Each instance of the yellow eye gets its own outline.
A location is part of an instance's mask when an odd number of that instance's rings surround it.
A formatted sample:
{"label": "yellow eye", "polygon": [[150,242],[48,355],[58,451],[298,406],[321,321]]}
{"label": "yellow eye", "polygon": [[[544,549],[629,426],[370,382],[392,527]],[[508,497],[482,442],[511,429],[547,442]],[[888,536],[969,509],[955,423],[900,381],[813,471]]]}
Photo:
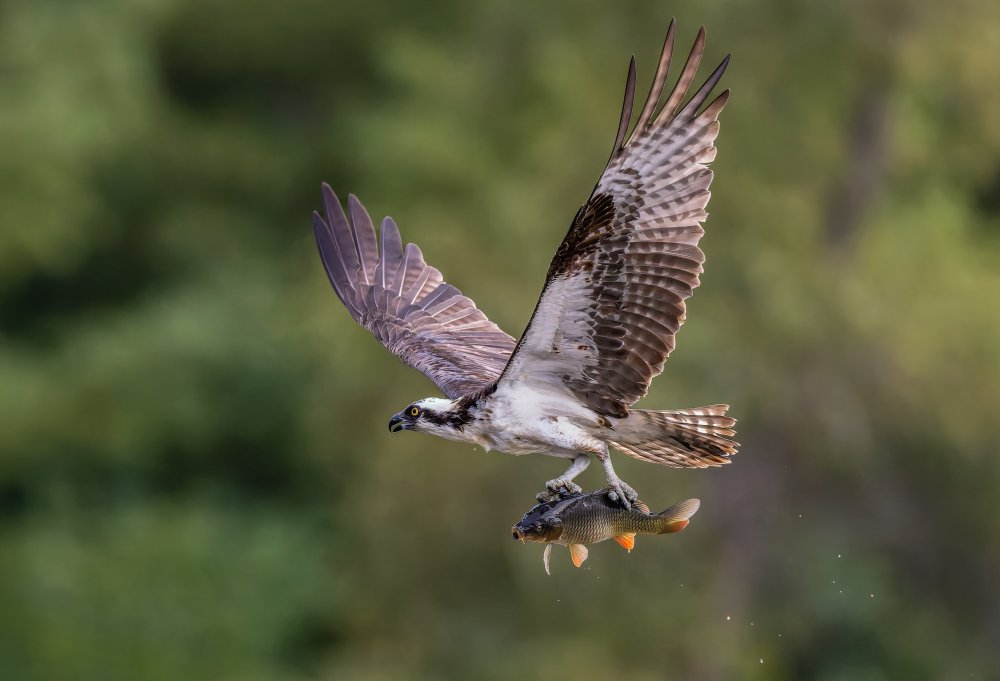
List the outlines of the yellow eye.
{"label": "yellow eye", "polygon": [[410,415],[413,417],[418,417],[420,413],[420,409],[418,407],[414,406],[409,411]]}

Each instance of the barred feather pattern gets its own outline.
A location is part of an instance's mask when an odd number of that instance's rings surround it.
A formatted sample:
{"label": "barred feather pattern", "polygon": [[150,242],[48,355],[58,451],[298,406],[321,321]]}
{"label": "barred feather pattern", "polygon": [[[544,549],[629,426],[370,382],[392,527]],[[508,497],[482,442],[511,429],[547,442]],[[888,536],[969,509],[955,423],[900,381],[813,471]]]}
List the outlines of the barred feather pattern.
{"label": "barred feather pattern", "polygon": [[514,339],[504,332],[455,287],[444,282],[441,272],[425,263],[421,250],[414,243],[403,245],[396,223],[388,217],[383,220],[378,241],[373,222],[361,202],[351,194],[348,201],[349,216],[330,187],[323,184],[325,218],[315,211],[313,215],[314,230],[321,258],[335,293],[357,322],[372,333],[385,347],[409,365],[423,372],[449,397],[453,399],[478,392],[492,385],[500,375],[515,346]]}
{"label": "barred feather pattern", "polygon": [[614,445],[625,454],[643,461],[679,468],[699,468],[719,466],[730,462],[730,457],[736,453],[740,444],[730,439],[734,434],[735,419],[726,415],[729,405],[712,405],[693,409],[666,411],[632,410],[626,419],[614,422],[615,438]]}
{"label": "barred feather pattern", "polygon": [[729,62],[727,57],[685,105],[684,100],[698,68],[704,48],[704,30],[700,31],[675,87],[659,108],[674,42],[674,25],[671,21],[652,88],[631,135],[625,138],[631,116],[635,76],[634,58],[630,64],[622,115],[611,157],[589,200],[578,212],[549,269],[547,280],[536,310],[501,379],[536,384],[561,385],[599,415],[624,418],[630,406],[647,393],[650,380],[661,372],[686,314],[685,301],[699,284],[705,256],[699,247],[713,173],[708,166],[717,153],[714,143],[719,131],[718,116],[728,100],[728,89],[703,108]]}

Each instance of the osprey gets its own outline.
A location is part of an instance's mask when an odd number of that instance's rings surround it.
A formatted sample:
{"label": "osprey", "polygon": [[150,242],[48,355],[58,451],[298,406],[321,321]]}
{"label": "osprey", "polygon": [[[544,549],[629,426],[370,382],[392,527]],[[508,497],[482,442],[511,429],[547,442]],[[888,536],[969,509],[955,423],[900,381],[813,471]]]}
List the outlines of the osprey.
{"label": "osprey", "polygon": [[608,445],[635,459],[673,467],[698,468],[727,464],[739,445],[731,439],[735,420],[726,416],[728,404],[669,411],[630,409],[647,392],[651,379],[660,374],[685,316],[685,302],[699,282],[705,255],[699,248],[713,174],[708,165],[715,157],[720,113],[730,96],[727,89],[705,105],[729,62],[728,55],[689,100],[684,102],[703,54],[705,29],[701,29],[674,88],[659,107],[674,44],[674,21],[670,22],[653,85],[630,135],[635,76],[634,56],[629,65],[623,108],[611,156],[589,199],[579,210],[551,262],[541,296],[522,336],[516,343],[422,257],[416,244],[403,244],[395,222],[387,217],[381,222],[380,239],[364,206],[351,194],[346,215],[331,187],[323,185],[325,216],[312,214],[320,255],[335,292],[357,322],[407,364],[426,374],[447,396],[418,399],[390,418],[389,431],[413,430],[512,454],[543,454],[572,460],[564,474],[548,482],[540,498],[581,492],[573,481],[595,457],[603,464],[611,498],[627,507],[638,495],[614,473]]}

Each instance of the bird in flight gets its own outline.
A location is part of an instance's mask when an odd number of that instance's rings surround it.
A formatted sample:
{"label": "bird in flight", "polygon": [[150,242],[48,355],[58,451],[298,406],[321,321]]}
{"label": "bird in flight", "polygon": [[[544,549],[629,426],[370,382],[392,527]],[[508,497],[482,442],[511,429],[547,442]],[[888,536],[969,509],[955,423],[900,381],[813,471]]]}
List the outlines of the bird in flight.
{"label": "bird in flight", "polygon": [[403,244],[395,221],[385,217],[378,236],[368,212],[354,195],[349,196],[347,213],[330,187],[323,184],[324,215],[312,214],[320,254],[333,289],[354,319],[402,361],[426,374],[446,396],[415,400],[389,419],[389,431],[412,430],[515,455],[542,454],[571,460],[564,474],[548,482],[540,498],[579,493],[581,488],[573,482],[595,456],[603,465],[611,499],[628,507],[638,494],[614,472],[608,445],[635,459],[682,469],[724,465],[738,449],[727,404],[668,411],[629,408],[647,393],[651,379],[660,374],[685,316],[685,301],[698,285],[705,257],[699,246],[709,198],[719,114],[729,98],[728,90],[709,100],[728,63],[728,55],[690,99],[686,98],[704,52],[704,29],[700,30],[675,86],[660,105],[673,50],[675,29],[671,20],[652,87],[630,134],[635,82],[635,59],[630,61],[623,108],[611,156],[590,197],[578,211],[551,262],[539,301],[519,341],[514,341],[425,260],[416,244]]}

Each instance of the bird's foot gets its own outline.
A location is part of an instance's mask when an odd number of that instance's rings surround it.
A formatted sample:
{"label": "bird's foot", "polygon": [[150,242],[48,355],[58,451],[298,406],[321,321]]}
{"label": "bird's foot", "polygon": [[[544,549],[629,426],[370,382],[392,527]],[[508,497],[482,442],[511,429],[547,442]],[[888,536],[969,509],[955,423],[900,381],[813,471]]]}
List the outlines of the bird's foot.
{"label": "bird's foot", "polygon": [[627,509],[631,509],[631,504],[638,499],[638,493],[629,485],[620,479],[617,478],[609,482],[608,498],[613,502],[619,503]]}
{"label": "bird's foot", "polygon": [[582,488],[570,480],[563,478],[557,478],[546,482],[545,490],[536,495],[536,499],[540,502],[545,503],[572,496],[582,493]]}

